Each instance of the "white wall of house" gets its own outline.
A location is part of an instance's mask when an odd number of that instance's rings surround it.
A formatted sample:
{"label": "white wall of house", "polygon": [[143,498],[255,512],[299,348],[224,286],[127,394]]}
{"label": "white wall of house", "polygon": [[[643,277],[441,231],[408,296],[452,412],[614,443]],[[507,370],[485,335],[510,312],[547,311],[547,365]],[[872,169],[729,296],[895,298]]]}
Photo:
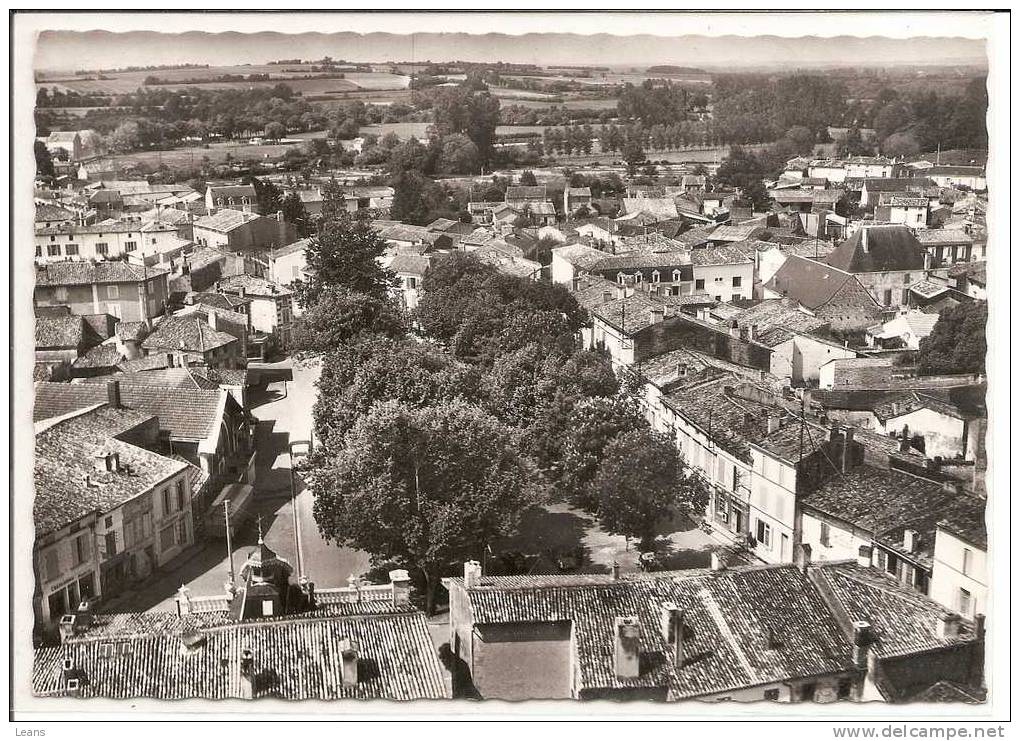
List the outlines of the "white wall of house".
{"label": "white wall of house", "polygon": [[555,249],[552,252],[551,275],[553,283],[570,286],[575,275],[575,266],[560,255],[559,255]]}
{"label": "white wall of house", "polygon": [[807,175],[811,178],[824,178],[830,182],[835,183],[840,183],[845,182],[847,175],[847,170],[845,166],[809,166]]}
{"label": "white wall of house", "polygon": [[109,232],[90,231],[82,232],[71,230],[58,234],[35,234],[36,260],[40,262],[52,262],[56,261],[110,259],[137,253],[148,255],[171,251],[182,243],[175,228],[141,231],[141,224],[132,231],[121,229]]}
{"label": "white wall of house", "polygon": [[861,545],[872,547],[872,538],[869,534],[827,517],[820,513],[804,508],[801,519],[801,543],[811,545],[811,560],[827,561],[857,559]]}
{"label": "white wall of house", "polygon": [[[922,435],[925,441],[925,455],[931,458],[938,456],[953,458],[963,453],[967,447],[967,426],[964,420],[927,408],[921,408],[908,413],[887,419],[882,425],[882,431],[888,433],[900,433],[906,424],[911,435]],[[974,454],[973,450],[967,450],[966,460],[973,460]]]}
{"label": "white wall of house", "polygon": [[613,327],[596,316],[592,316],[593,325],[590,331],[590,335],[586,337],[587,332],[582,332],[582,338],[585,342],[585,346],[590,349],[595,347],[604,346],[610,354],[614,368],[633,365],[634,359],[634,340],[623,335],[621,331]]}
{"label": "white wall of house", "polygon": [[751,445],[752,467],[750,482],[750,531],[757,539],[753,550],[756,556],[769,563],[783,563],[792,561],[794,547],[797,542],[796,525],[796,470],[793,465],[771,455],[757,446]]}
{"label": "white wall of house", "polygon": [[771,357],[770,373],[781,379],[788,379],[793,386],[813,385],[819,381],[822,368],[833,359],[857,357],[854,350],[823,341],[807,335],[796,335],[788,340],[774,347]]}
{"label": "white wall of house", "polygon": [[934,548],[933,569],[930,588],[930,596],[944,606],[969,618],[977,614],[986,614],[988,589],[987,552],[963,540],[939,527],[936,536]]}
{"label": "white wall of house", "polygon": [[754,281],[754,263],[750,262],[744,263],[713,265],[693,265],[694,285],[694,293],[704,292],[720,301],[729,301],[737,299],[749,299],[753,297]]}
{"label": "white wall of house", "polygon": [[851,179],[862,178],[888,178],[892,177],[893,171],[893,164],[875,164],[847,163],[846,168],[846,177]]}
{"label": "white wall of house", "polygon": [[914,228],[920,228],[926,226],[928,210],[925,206],[917,207],[894,206],[890,206],[890,223],[897,224],[902,224]]}
{"label": "white wall of house", "polygon": [[191,505],[192,495],[189,478],[185,472],[181,472],[156,488],[153,493],[153,510],[155,523],[154,532],[157,563],[160,567],[182,553],[186,548],[194,543],[194,534]]}

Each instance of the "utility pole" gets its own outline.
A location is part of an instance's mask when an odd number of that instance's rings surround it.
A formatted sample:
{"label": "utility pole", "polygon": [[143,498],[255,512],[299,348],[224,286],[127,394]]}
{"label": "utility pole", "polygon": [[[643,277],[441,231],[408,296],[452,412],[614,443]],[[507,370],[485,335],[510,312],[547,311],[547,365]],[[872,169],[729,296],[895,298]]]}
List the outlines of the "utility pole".
{"label": "utility pole", "polygon": [[228,499],[223,502],[224,508],[224,512],[227,552],[228,552],[229,574],[229,584],[232,589],[235,584],[235,576],[232,543],[230,520],[230,500]]}

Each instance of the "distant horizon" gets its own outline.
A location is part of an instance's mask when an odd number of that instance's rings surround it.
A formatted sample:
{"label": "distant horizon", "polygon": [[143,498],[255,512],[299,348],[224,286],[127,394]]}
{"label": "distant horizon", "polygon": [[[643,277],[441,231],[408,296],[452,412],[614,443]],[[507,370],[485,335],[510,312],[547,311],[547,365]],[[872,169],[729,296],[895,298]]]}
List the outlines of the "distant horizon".
{"label": "distant horizon", "polygon": [[[985,41],[959,37],[817,36],[783,37],[765,34],[755,36],[686,34],[657,34],[507,33],[276,32],[202,32],[94,31],[44,31],[39,34],[34,70],[47,73],[181,64],[234,65],[260,65],[283,58],[320,59],[325,55],[362,64],[449,62],[534,64],[547,67],[562,64],[616,67],[643,67],[667,64],[718,71],[722,68],[767,71],[807,69],[963,66],[987,69]],[[252,50],[253,40],[261,48]]]}

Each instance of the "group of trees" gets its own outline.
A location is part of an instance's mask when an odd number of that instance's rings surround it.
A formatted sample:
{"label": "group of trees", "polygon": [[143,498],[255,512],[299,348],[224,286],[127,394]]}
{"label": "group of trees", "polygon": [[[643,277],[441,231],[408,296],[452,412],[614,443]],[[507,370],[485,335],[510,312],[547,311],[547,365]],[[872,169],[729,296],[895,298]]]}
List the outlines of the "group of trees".
{"label": "group of trees", "polygon": [[588,125],[568,126],[560,128],[548,128],[543,133],[543,147],[547,154],[589,154],[592,150],[592,139],[597,138],[602,152],[623,153],[629,148],[639,147],[643,150],[659,151],[675,149],[685,146],[700,146],[715,143],[714,134],[707,121],[688,120],[666,124],[657,123],[647,126],[640,123],[621,124],[613,123],[597,127]]}
{"label": "group of trees", "polygon": [[[930,335],[921,340],[916,358],[917,371],[923,375],[971,373],[984,373],[987,349],[986,330],[988,316],[986,301],[962,302],[942,311]],[[905,357],[906,362],[910,362],[911,358]]]}
{"label": "group of trees", "polygon": [[909,157],[941,147],[945,149],[987,149],[987,129],[985,120],[988,102],[985,78],[974,78],[962,94],[940,94],[933,90],[905,96],[890,88],[882,89],[871,110],[872,122],[883,155]]}
{"label": "group of trees", "polygon": [[622,88],[617,105],[617,114],[622,119],[639,121],[647,127],[657,125],[664,126],[671,125],[688,118],[693,110],[706,108],[709,98],[704,92],[692,93],[674,81],[647,79],[637,86],[628,83]]}

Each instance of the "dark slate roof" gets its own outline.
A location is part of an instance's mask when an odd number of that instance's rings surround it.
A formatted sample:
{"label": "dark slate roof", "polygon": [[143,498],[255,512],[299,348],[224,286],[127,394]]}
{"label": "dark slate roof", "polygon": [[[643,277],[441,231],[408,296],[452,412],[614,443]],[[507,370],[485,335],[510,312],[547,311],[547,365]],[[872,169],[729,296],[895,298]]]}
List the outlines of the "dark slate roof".
{"label": "dark slate roof", "polygon": [[219,292],[239,294],[240,290],[244,289],[246,296],[265,297],[282,297],[292,295],[290,290],[272,281],[259,277],[246,274],[239,274],[226,277],[219,281]]}
{"label": "dark slate roof", "polygon": [[861,228],[826,257],[827,264],[840,270],[851,273],[923,270],[925,265],[924,249],[909,228],[901,225],[876,225]]}
{"label": "dark slate roof", "polygon": [[[188,465],[116,439],[118,435],[151,418],[151,414],[123,409],[114,409],[104,406],[54,424],[36,434],[34,475],[35,495],[33,514],[37,537],[59,529],[93,512],[107,511],[149,490],[172,475],[185,469]],[[121,469],[116,472],[97,472],[92,457],[100,452],[118,453]]]}
{"label": "dark slate roof", "polygon": [[[850,643],[814,584],[792,564],[709,571],[668,572],[638,575],[617,582],[605,577],[558,585],[547,577],[517,577],[519,584],[489,583],[466,590],[476,624],[571,621],[577,671],[576,682],[581,691],[654,687],[667,689],[670,699],[694,698],[774,682],[846,671],[850,666]],[[634,679],[618,678],[614,665],[614,619],[633,615],[640,623],[641,674]],[[670,649],[662,635],[659,609],[667,601],[683,609],[688,659],[678,668],[670,659]]]}
{"label": "dark slate roof", "polygon": [[686,280],[692,280],[690,251],[679,251],[675,252],[642,252],[619,255],[608,255],[604,253],[595,261],[589,265],[589,270],[602,273],[607,272],[648,268],[661,268],[665,270],[676,268],[686,272]]}
{"label": "dark slate roof", "polygon": [[431,261],[428,256],[420,255],[396,254],[386,269],[397,274],[406,274],[423,276],[428,269]]}
{"label": "dark slate roof", "polygon": [[246,196],[253,200],[256,198],[256,192],[253,185],[248,184],[246,185],[231,185],[209,186],[209,190],[212,191],[213,198],[222,197],[227,198],[232,197],[237,198]]}
{"label": "dark slate roof", "polygon": [[828,303],[848,282],[857,280],[853,275],[824,263],[791,254],[767,284],[770,289],[777,291],[810,309],[815,309]]}
{"label": "dark slate roof", "polygon": [[79,315],[66,315],[64,316],[36,316],[35,321],[35,345],[36,349],[59,348],[77,348],[84,342],[86,329],[84,320]]}
{"label": "dark slate roof", "polygon": [[960,636],[944,637],[938,632],[937,621],[940,616],[951,616],[952,612],[921,593],[897,583],[890,577],[875,569],[860,566],[853,562],[831,562],[820,564],[815,570],[821,580],[851,620],[863,620],[871,624],[872,633],[876,640],[872,648],[881,659],[951,647],[973,640],[973,623],[962,619]]}
{"label": "dark slate roof", "polygon": [[909,699],[911,702],[926,703],[963,703],[976,704],[985,702],[986,691],[979,687],[963,686],[953,682],[942,680]]}
{"label": "dark slate roof", "polygon": [[932,187],[934,183],[929,177],[916,177],[914,178],[866,178],[862,180],[861,185],[862,187],[866,186],[869,192],[890,192],[917,191]]}
{"label": "dark slate roof", "polygon": [[235,337],[227,333],[215,330],[201,317],[190,314],[183,316],[174,316],[165,318],[144,341],[141,346],[148,350],[174,350],[198,353],[204,353],[236,341]]}
{"label": "dark slate roof", "polygon": [[983,550],[987,550],[986,499],[978,497],[958,497],[951,503],[941,509],[938,527],[945,530]]}
{"label": "dark slate roof", "polygon": [[[364,614],[329,614],[328,609],[273,619],[231,622],[220,613],[190,615],[182,619],[171,613],[124,616],[124,632],[91,635],[91,631],[61,647],[38,649],[33,672],[33,692],[38,695],[61,695],[67,692],[61,664],[70,657],[83,680],[80,696],[122,699],[142,697],[164,700],[193,698],[212,699],[242,698],[239,665],[243,649],[254,653],[253,696],[292,700],[381,699],[404,700],[449,698],[441,665],[434,649],[424,615],[418,611],[392,609]],[[344,685],[341,672],[341,642],[347,639],[358,645],[358,684]],[[181,640],[186,631],[197,633],[198,643],[189,650]]]}
{"label": "dark slate roof", "polygon": [[[221,390],[171,388],[130,383],[120,383],[121,402],[124,407],[158,417],[160,429],[165,430],[174,438],[193,440],[205,439],[216,432],[222,419],[221,410],[228,392]],[[39,382],[35,386],[34,422],[60,416],[70,412],[107,401],[107,387],[101,383],[85,383],[75,384],[52,382]]]}
{"label": "dark slate roof", "polygon": [[209,307],[233,312],[237,310],[237,307],[250,304],[250,299],[244,298],[234,295],[212,292],[189,292],[186,297],[185,302],[189,304],[204,304]]}
{"label": "dark slate roof", "polygon": [[115,283],[137,283],[168,273],[166,269],[147,268],[120,261],[104,261],[95,263],[87,261],[63,261],[36,266],[36,286],[68,286]]}

